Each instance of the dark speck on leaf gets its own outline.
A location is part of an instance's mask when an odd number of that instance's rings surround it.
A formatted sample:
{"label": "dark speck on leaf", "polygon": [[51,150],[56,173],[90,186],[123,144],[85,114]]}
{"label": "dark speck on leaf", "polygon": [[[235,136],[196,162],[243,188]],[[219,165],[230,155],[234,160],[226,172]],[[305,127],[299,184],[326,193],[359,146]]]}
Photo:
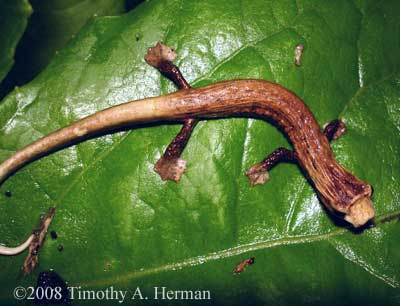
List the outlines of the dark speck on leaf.
{"label": "dark speck on leaf", "polygon": [[6,190],[8,191],[4,191],[6,192],[4,193],[6,197],[11,197],[12,196],[12,192],[10,190]]}
{"label": "dark speck on leaf", "polygon": [[64,250],[64,246],[61,244],[59,244],[57,248],[59,252],[62,252]]}
{"label": "dark speck on leaf", "polygon": [[50,232],[50,235],[53,240],[57,239],[58,237],[58,236],[57,232],[53,230],[53,231]]}

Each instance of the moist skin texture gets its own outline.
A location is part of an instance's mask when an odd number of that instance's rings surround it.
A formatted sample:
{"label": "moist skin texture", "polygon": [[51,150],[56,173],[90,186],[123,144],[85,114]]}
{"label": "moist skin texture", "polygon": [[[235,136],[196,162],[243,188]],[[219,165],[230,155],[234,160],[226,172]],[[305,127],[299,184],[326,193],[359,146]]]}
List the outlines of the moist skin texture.
{"label": "moist skin texture", "polygon": [[104,110],[82,119],[64,128],[54,132],[36,141],[17,152],[0,165],[0,183],[20,168],[28,163],[52,152],[103,133],[123,127],[159,121],[172,121],[183,122],[186,118],[204,119],[228,117],[248,117],[265,119],[274,123],[286,134],[293,146],[299,165],[312,182],[321,200],[328,209],[339,214],[355,227],[361,226],[374,217],[374,211],[371,199],[371,186],[357,178],[336,161],[327,138],[321,130],[312,113],[299,97],[281,86],[264,80],[233,80],[213,84],[205,87],[194,89],[189,88],[167,95],[124,103]]}

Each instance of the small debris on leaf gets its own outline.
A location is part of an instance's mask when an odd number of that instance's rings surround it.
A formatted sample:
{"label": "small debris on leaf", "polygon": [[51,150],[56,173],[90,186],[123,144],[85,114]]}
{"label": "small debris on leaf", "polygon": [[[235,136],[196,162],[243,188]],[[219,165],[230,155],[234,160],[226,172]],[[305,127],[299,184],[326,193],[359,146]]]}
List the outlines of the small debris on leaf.
{"label": "small debris on leaf", "polygon": [[29,252],[23,264],[22,269],[23,274],[26,275],[32,273],[38,264],[39,259],[38,254],[39,256],[39,251],[43,244],[45,240],[48,228],[54,216],[55,212],[55,207],[51,207],[45,216],[42,217],[38,226],[33,233],[34,237],[29,246]]}
{"label": "small debris on leaf", "polygon": [[249,258],[244,260],[237,265],[236,266],[233,271],[236,274],[238,274],[242,272],[249,266],[254,264],[255,260],[254,256]]}
{"label": "small debris on leaf", "polygon": [[300,65],[301,67],[301,58],[303,53],[304,47],[304,45],[302,44],[298,44],[295,48],[295,65],[299,67]]}
{"label": "small debris on leaf", "polygon": [[58,236],[57,232],[53,230],[53,231],[50,232],[50,235],[53,240],[57,239],[58,237]]}

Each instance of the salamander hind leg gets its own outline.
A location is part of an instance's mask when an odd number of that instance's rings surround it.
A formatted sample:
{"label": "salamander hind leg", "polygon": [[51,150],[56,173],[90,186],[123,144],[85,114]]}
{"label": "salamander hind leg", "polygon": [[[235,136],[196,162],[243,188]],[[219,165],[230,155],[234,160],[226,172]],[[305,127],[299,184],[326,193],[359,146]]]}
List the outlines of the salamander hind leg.
{"label": "salamander hind leg", "polygon": [[164,180],[172,180],[178,182],[183,174],[186,170],[186,161],[180,157],[186,145],[197,122],[197,119],[186,119],[183,126],[180,131],[177,135],[168,146],[163,155],[155,164],[154,169],[160,176]]}
{"label": "salamander hind leg", "polygon": [[[191,135],[193,130],[197,123],[197,119],[189,118],[184,121],[182,129],[180,131],[168,146],[163,155],[155,164],[154,169],[160,176],[164,180],[171,180],[177,182],[179,181],[182,175],[186,170],[186,160],[181,159],[181,155]],[[177,66],[172,63],[176,57],[175,50],[159,42],[155,46],[149,49],[145,57],[146,62],[160,71],[160,73],[169,79],[180,89],[189,89],[190,87]]]}
{"label": "salamander hind leg", "polygon": [[246,174],[249,179],[252,186],[260,184],[264,184],[269,178],[269,171],[275,166],[281,162],[296,162],[297,158],[295,152],[282,147],[277,149],[266,157],[265,159],[249,168],[246,173]]}
{"label": "salamander hind leg", "polygon": [[[273,152],[266,157],[265,159],[249,168],[246,174],[249,179],[252,186],[260,184],[264,184],[269,178],[269,171],[275,166],[281,162],[297,162],[296,153],[285,148],[278,148]],[[324,130],[323,132],[330,142],[337,139],[345,133],[346,129],[345,124],[339,119],[335,119],[330,122],[324,126]]]}

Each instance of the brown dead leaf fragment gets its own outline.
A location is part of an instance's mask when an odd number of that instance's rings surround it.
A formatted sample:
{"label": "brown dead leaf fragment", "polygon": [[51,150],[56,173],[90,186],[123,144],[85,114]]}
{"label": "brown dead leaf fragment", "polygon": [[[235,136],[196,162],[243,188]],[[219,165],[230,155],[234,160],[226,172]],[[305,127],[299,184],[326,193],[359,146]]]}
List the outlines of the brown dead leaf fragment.
{"label": "brown dead leaf fragment", "polygon": [[233,271],[233,273],[238,274],[242,272],[249,266],[254,264],[255,260],[254,256],[249,258],[244,260],[237,265],[236,266]]}
{"label": "brown dead leaf fragment", "polygon": [[45,240],[47,232],[55,213],[56,209],[55,207],[51,207],[47,213],[42,218],[41,216],[40,222],[38,226],[33,233],[34,237],[32,241],[29,246],[29,252],[23,264],[22,269],[23,274],[26,275],[32,273],[38,264],[39,260],[39,251],[43,244]]}

